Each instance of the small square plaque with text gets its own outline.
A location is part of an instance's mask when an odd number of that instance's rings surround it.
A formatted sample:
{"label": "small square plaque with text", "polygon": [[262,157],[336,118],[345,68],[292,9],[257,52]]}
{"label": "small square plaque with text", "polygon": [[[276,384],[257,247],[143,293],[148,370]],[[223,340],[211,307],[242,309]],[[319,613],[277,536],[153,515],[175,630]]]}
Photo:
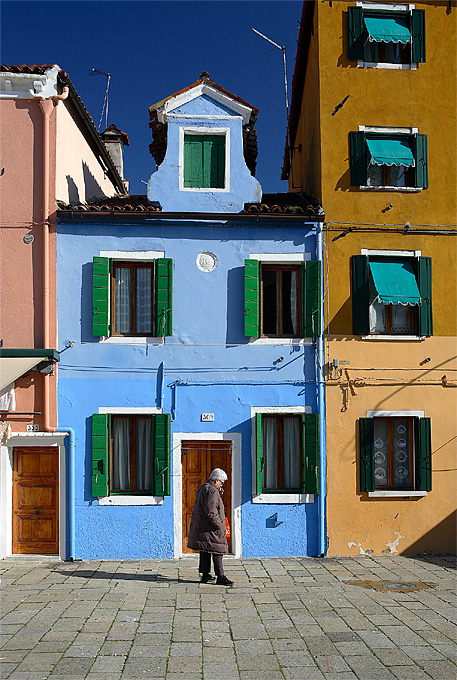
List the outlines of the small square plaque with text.
{"label": "small square plaque with text", "polygon": [[202,412],[201,417],[202,422],[213,422],[214,420],[214,413],[203,413]]}

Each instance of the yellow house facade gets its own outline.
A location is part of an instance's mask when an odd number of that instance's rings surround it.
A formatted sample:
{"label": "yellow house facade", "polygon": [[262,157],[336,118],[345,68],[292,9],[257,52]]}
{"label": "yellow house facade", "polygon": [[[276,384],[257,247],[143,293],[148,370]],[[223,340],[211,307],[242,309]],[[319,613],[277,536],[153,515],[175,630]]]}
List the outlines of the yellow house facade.
{"label": "yellow house facade", "polygon": [[324,289],[326,361],[327,534],[329,555],[456,552],[457,450],[457,272],[456,67],[457,9],[455,0],[408,4],[338,0],[312,0],[304,2],[295,68],[289,124],[290,151],[286,148],[283,177],[288,178],[290,189],[319,197],[325,213],[324,239],[326,255]]}

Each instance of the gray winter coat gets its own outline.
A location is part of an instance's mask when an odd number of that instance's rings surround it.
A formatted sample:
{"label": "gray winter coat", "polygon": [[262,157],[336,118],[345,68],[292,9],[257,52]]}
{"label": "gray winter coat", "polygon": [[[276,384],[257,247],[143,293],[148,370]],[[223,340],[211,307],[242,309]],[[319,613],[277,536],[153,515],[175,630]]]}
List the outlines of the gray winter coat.
{"label": "gray winter coat", "polygon": [[208,480],[197,490],[196,499],[193,508],[187,546],[191,549],[209,553],[224,554],[228,554],[228,546],[226,536],[225,514],[223,502],[219,491],[213,480]]}

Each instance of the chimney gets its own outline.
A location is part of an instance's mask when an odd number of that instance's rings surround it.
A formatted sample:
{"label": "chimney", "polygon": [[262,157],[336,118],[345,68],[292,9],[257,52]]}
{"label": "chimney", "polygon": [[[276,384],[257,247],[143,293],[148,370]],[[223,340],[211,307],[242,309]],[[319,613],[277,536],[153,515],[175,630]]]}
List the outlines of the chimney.
{"label": "chimney", "polygon": [[113,124],[112,124],[100,135],[109,153],[120,176],[123,181],[127,191],[128,191],[128,180],[124,180],[123,161],[123,152],[124,146],[129,146],[129,142],[127,134],[123,132]]}

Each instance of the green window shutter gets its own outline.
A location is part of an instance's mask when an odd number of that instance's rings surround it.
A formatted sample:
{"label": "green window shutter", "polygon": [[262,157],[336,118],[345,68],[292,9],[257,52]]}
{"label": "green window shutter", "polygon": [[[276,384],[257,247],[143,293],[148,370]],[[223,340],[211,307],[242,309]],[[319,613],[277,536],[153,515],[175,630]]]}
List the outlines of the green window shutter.
{"label": "green window shutter", "polygon": [[416,134],[416,151],[415,155],[416,171],[416,187],[428,188],[428,152],[427,135],[423,134]]}
{"label": "green window shutter", "polygon": [[203,173],[204,177],[202,186],[205,188],[224,188],[225,162],[225,136],[221,135],[205,135],[203,138],[203,152],[204,156],[203,165]]}
{"label": "green window shutter", "polygon": [[159,496],[169,496],[171,493],[171,456],[170,452],[171,446],[171,416],[167,414],[154,415],[154,434],[153,447],[155,463],[154,469],[153,494]]}
{"label": "green window shutter", "polygon": [[321,261],[308,261],[303,263],[302,270],[302,315],[303,337],[311,338],[315,338],[319,336],[321,332]]}
{"label": "green window shutter", "polygon": [[245,337],[260,337],[260,321],[261,317],[260,310],[260,292],[261,284],[260,275],[261,269],[259,260],[245,259],[244,281],[245,287]]}
{"label": "green window shutter", "polygon": [[108,495],[108,460],[109,438],[109,416],[105,414],[92,414],[92,495],[96,497],[103,497]]}
{"label": "green window shutter", "polygon": [[367,183],[367,170],[366,147],[366,139],[365,132],[361,131],[351,131],[349,134],[349,139],[350,176],[351,186],[365,186]]}
{"label": "green window shutter", "polygon": [[255,423],[256,429],[256,475],[255,484],[256,494],[259,495],[262,493],[262,473],[264,462],[262,444],[262,414],[257,413],[255,417],[256,421]]}
{"label": "green window shutter", "polygon": [[370,332],[369,323],[369,282],[368,257],[364,255],[352,256],[351,260],[352,270],[352,322],[354,335],[366,335]]}
{"label": "green window shutter", "polygon": [[360,487],[361,491],[374,491],[374,485],[374,422],[373,418],[359,418],[359,425],[360,447]]}
{"label": "green window shutter", "polygon": [[184,140],[184,187],[189,188],[203,188],[203,137],[200,135],[185,135]]}
{"label": "green window shutter", "polygon": [[319,418],[318,414],[302,414],[303,438],[304,462],[303,479],[304,493],[316,494],[320,493],[319,472]]}
{"label": "green window shutter", "polygon": [[109,258],[99,257],[93,257],[93,336],[109,336],[109,299],[110,277],[110,263]]}
{"label": "green window shutter", "polygon": [[424,63],[426,60],[425,35],[425,10],[412,10],[411,15],[412,52],[412,62],[419,63]]}
{"label": "green window shutter", "polygon": [[364,49],[364,32],[363,11],[361,7],[348,7],[348,60],[354,60],[363,59]]}
{"label": "green window shutter", "polygon": [[418,334],[425,336],[433,336],[432,301],[432,262],[430,257],[419,257],[417,267],[417,276],[418,286],[421,297],[421,304],[419,310],[419,323]]}
{"label": "green window shutter", "polygon": [[169,258],[163,258],[155,260],[155,299],[154,322],[154,333],[156,337],[172,336],[172,298],[173,276],[173,260]]}
{"label": "green window shutter", "polygon": [[415,446],[415,490],[426,491],[431,491],[432,487],[431,471],[432,467],[431,454],[431,418],[414,418],[414,424]]}

